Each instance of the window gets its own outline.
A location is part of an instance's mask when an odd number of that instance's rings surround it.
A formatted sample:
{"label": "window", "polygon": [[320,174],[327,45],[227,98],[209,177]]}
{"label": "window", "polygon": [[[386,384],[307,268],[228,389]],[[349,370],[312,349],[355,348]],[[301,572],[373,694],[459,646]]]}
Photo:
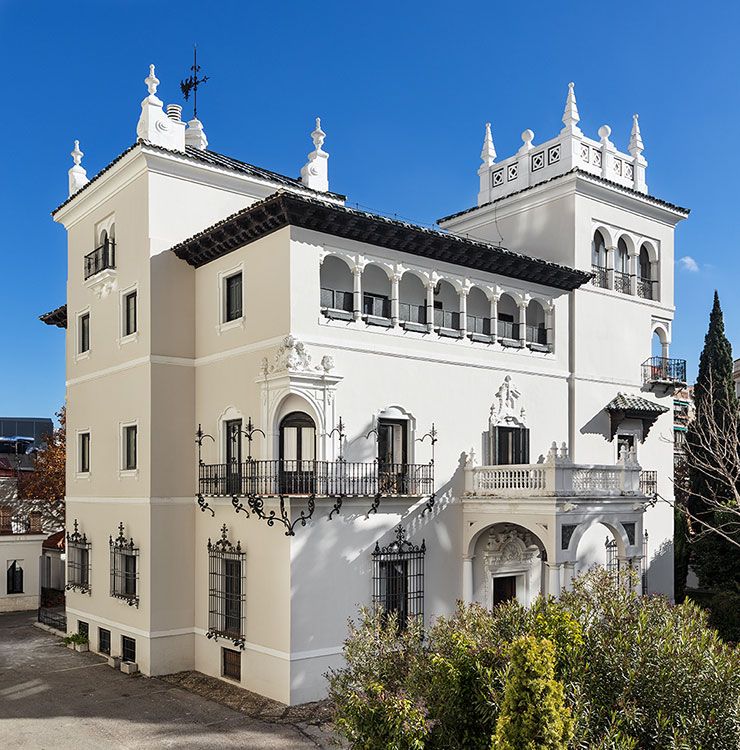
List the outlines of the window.
{"label": "window", "polygon": [[122,648],[121,650],[122,660],[125,662],[136,663],[136,640],[127,636],[122,636],[121,641]]}
{"label": "window", "polygon": [[122,469],[128,471],[137,469],[137,425],[127,425],[123,427],[123,456]]}
{"label": "window", "polygon": [[597,230],[594,234],[592,245],[592,271],[594,275],[592,282],[596,287],[607,288],[608,284],[608,280],[606,264],[606,251],[605,242],[602,234]]}
{"label": "window", "polygon": [[89,638],[89,623],[87,622],[78,620],[78,625],[77,632],[81,635],[86,636],[84,637]]}
{"label": "window", "polygon": [[90,469],[90,432],[81,432],[79,435],[79,458],[78,467],[79,473],[89,473]]}
{"label": "window", "polygon": [[408,422],[404,420],[398,420],[379,418],[377,426],[378,463],[379,491],[385,494],[403,495],[407,493],[409,482],[407,459],[407,438]]}
{"label": "window", "polygon": [[390,300],[387,296],[365,292],[363,296],[363,314],[367,316],[383,318],[391,318]]}
{"label": "window", "polygon": [[423,619],[425,541],[419,546],[413,544],[406,539],[404,530],[400,524],[396,530],[396,539],[388,545],[381,548],[378,542],[372,555],[373,565],[373,604],[381,608],[386,615],[396,615],[400,628],[405,628],[412,617]]}
{"label": "window", "polygon": [[137,291],[128,292],[124,297],[123,324],[123,336],[129,336],[137,332]]}
{"label": "window", "polygon": [[9,561],[7,571],[7,594],[23,594],[23,560],[12,560],[14,561]]}
{"label": "window", "polygon": [[210,638],[224,637],[232,640],[234,644],[243,647],[245,635],[244,616],[244,588],[245,574],[244,570],[245,556],[238,541],[235,546],[227,539],[227,528],[225,524],[221,531],[221,537],[215,544],[208,540],[209,569],[209,629],[207,635]]}
{"label": "window", "polygon": [[225,475],[226,481],[225,494],[232,495],[237,495],[241,493],[242,473],[242,419],[232,419],[224,422],[224,432],[225,448],[224,452],[226,467],[226,471]]}
{"label": "window", "polygon": [[516,427],[496,426],[491,429],[490,438],[490,458],[492,465],[525,464],[529,463],[529,429],[522,427]]}
{"label": "window", "polygon": [[222,648],[222,676],[233,680],[240,681],[241,679],[241,652],[226,648]]}
{"label": "window", "polygon": [[78,353],[83,354],[89,351],[90,347],[90,313],[88,312],[79,316],[78,323],[79,328],[78,331]]}
{"label": "window", "polygon": [[242,317],[243,312],[242,295],[242,273],[240,272],[224,278],[224,322],[228,322],[236,320]]}
{"label": "window", "polygon": [[304,494],[310,494],[315,491],[315,464],[316,434],[315,423],[310,416],[302,412],[291,412],[280,422],[280,487],[283,494],[299,495]]}
{"label": "window", "polygon": [[122,521],[119,525],[119,534],[116,539],[110,538],[110,596],[127,601],[129,605],[138,607],[139,600],[138,593],[138,563],[139,549],[135,546],[132,538],[127,540],[124,535],[124,526]]}
{"label": "window", "polygon": [[98,651],[103,654],[110,655],[111,639],[111,635],[110,630],[102,628],[98,628]]}
{"label": "window", "polygon": [[91,545],[87,540],[86,535],[79,532],[77,519],[74,520],[74,532],[66,534],[67,574],[66,590],[76,590],[82,593],[90,593],[90,553]]}

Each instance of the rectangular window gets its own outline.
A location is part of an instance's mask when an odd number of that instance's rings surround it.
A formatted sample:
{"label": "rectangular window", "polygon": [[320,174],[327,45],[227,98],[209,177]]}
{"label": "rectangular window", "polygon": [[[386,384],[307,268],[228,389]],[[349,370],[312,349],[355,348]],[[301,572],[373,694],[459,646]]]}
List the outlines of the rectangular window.
{"label": "rectangular window", "polygon": [[127,636],[122,636],[121,642],[122,646],[121,655],[124,662],[136,663],[136,640]]}
{"label": "rectangular window", "polygon": [[111,639],[111,635],[110,630],[102,628],[98,628],[98,651],[103,654],[110,655]]}
{"label": "rectangular window", "polygon": [[14,560],[8,562],[7,577],[7,594],[23,594],[23,560]]}
{"label": "rectangular window", "polygon": [[123,576],[123,593],[129,597],[136,597],[137,569],[137,558],[133,555],[127,554],[123,556],[122,574]]}
{"label": "rectangular window", "polygon": [[78,629],[77,631],[79,634],[89,638],[89,623],[87,622],[78,620]]}
{"label": "rectangular window", "polygon": [[496,465],[525,464],[529,463],[529,432],[528,428],[510,427],[493,427],[491,433],[490,453],[491,463]]}
{"label": "rectangular window", "polygon": [[222,648],[222,675],[233,680],[240,681],[241,677],[241,652],[232,649]]}
{"label": "rectangular window", "polygon": [[68,533],[66,542],[67,552],[67,588],[77,590],[83,593],[90,593],[89,579],[90,575],[90,550],[91,546],[85,535],[79,532],[76,519],[75,521],[74,532]]}
{"label": "rectangular window", "polygon": [[90,470],[90,432],[79,433],[79,473],[88,473]]}
{"label": "rectangular window", "polygon": [[123,335],[128,336],[137,332],[137,292],[133,291],[125,295],[124,300],[124,326]]}
{"label": "rectangular window", "polygon": [[139,548],[135,546],[133,538],[127,539],[124,533],[124,527],[122,522],[119,526],[119,534],[116,539],[110,538],[110,595],[125,601],[130,605],[138,607],[139,602],[138,591],[138,562]]}
{"label": "rectangular window", "polygon": [[242,273],[240,272],[228,277],[224,281],[224,299],[225,303],[224,318],[224,322],[228,322],[242,318]]}
{"label": "rectangular window", "polygon": [[385,318],[391,318],[390,299],[386,296],[365,292],[363,296],[363,314],[369,316]]}
{"label": "rectangular window", "polygon": [[123,464],[122,468],[125,470],[135,470],[137,467],[137,425],[128,425],[123,428]]}
{"label": "rectangular window", "polygon": [[78,322],[79,326],[78,337],[78,353],[82,354],[88,352],[90,348],[90,313],[85,313],[79,317]]}
{"label": "rectangular window", "polygon": [[208,542],[209,566],[209,637],[220,636],[231,639],[236,645],[242,642],[245,634],[244,617],[244,565],[245,555],[239,543],[234,545],[229,541],[224,526],[220,540],[214,543]]}

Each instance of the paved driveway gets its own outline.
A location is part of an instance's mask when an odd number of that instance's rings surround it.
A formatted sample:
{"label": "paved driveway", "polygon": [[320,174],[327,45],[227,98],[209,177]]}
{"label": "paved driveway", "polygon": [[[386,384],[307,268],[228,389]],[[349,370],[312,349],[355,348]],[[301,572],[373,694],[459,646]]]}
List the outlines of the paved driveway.
{"label": "paved driveway", "polygon": [[130,677],[112,669],[99,657],[90,653],[78,653],[68,650],[59,638],[33,626],[34,614],[0,614],[0,748],[64,750],[156,748],[320,748],[331,747],[327,728],[296,720],[287,712],[270,720],[249,715],[183,689],[172,682],[156,678]]}

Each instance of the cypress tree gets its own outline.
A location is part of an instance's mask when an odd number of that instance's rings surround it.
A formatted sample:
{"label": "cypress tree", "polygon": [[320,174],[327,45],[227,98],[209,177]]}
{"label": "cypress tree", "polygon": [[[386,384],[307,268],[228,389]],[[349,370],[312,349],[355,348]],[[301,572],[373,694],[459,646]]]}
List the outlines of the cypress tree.
{"label": "cypress tree", "polygon": [[[695,418],[689,426],[687,437],[689,452],[689,493],[688,506],[690,513],[715,526],[722,523],[722,514],[708,505],[707,497],[718,501],[729,500],[721,484],[701,470],[700,465],[705,462],[712,464],[713,456],[711,441],[700,444],[697,434],[709,424],[716,425],[718,442],[725,436],[735,435],[734,421],[738,419],[738,405],[733,378],[733,362],[731,345],[725,335],[723,316],[718,295],[715,290],[713,307],[710,314],[709,325],[700,359],[698,374],[694,390]],[[714,589],[737,589],[740,585],[740,549],[717,534],[705,533],[692,545],[691,562],[703,587]],[[702,532],[700,524],[695,530]]]}

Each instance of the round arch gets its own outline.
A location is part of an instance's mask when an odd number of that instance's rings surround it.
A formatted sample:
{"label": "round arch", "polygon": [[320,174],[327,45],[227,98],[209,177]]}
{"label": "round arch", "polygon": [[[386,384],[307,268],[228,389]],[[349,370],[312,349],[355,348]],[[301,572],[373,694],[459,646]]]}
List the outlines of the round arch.
{"label": "round arch", "polygon": [[620,521],[608,515],[600,515],[595,515],[580,523],[573,533],[567,551],[569,558],[575,561],[577,558],[578,549],[582,539],[586,532],[596,525],[600,524],[607,528],[617,543],[619,556],[626,556],[627,548],[631,546],[625,529]]}

